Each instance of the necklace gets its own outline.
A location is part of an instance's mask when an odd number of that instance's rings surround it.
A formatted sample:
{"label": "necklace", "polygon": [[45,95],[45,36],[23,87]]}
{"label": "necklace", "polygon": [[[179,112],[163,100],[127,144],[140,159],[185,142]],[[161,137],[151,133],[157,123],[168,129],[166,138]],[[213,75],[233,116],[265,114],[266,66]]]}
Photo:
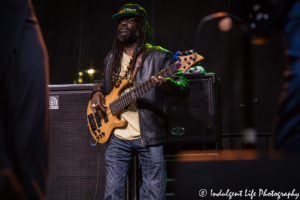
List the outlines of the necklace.
{"label": "necklace", "polygon": [[128,76],[127,75],[130,70],[131,69],[134,57],[134,53],[133,53],[131,58],[130,59],[129,65],[127,67],[127,69],[126,69],[124,74],[120,77],[118,78],[120,79],[117,79],[119,75],[119,73],[115,72],[114,73],[113,78],[113,82],[115,86],[115,87],[119,87],[119,86],[124,78]]}
{"label": "necklace", "polygon": [[[132,66],[133,61],[135,56],[135,54],[133,53],[131,58],[130,59],[129,65],[128,65],[126,70],[124,74],[122,75],[124,76],[119,77],[119,78],[118,80],[119,72],[114,71],[114,73],[112,74],[114,74],[112,78],[114,80],[112,80],[114,85],[116,86],[114,87],[119,87],[123,79],[126,77]],[[138,44],[137,43],[135,48],[136,48],[140,45]]]}

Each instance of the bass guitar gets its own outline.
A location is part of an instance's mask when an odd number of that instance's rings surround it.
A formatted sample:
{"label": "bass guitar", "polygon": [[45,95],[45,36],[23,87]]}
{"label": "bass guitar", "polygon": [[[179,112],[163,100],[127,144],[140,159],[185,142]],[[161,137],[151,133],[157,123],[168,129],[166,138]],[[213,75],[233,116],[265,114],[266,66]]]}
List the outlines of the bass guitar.
{"label": "bass guitar", "polygon": [[[90,107],[91,102],[90,100],[87,109],[87,119],[90,132],[94,139],[99,143],[107,143],[110,139],[114,129],[123,127],[127,125],[127,121],[120,119],[120,111],[129,105],[144,94],[154,87],[151,78],[143,83],[133,88],[133,89],[121,96],[122,92],[131,85],[130,80],[123,80],[118,88],[115,87],[110,94],[105,96],[105,103],[107,106],[105,111],[98,110],[95,114]],[[185,51],[186,55],[178,56],[179,58],[175,63],[171,65],[167,68],[155,75],[155,77],[161,76],[165,78],[169,77],[176,72],[180,70],[184,72],[204,58],[192,50],[189,51]]]}

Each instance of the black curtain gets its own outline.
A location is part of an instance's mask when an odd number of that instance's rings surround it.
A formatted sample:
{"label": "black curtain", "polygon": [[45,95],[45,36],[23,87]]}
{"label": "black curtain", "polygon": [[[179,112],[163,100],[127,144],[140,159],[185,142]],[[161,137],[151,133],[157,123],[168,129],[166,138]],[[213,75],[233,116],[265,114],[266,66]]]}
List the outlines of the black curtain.
{"label": "black curtain", "polygon": [[[219,31],[218,26],[219,19],[212,20],[205,24],[199,35],[199,43],[194,46],[194,38],[196,29],[199,22],[203,17],[216,12],[227,12],[229,8],[228,1],[220,0],[199,0],[173,1],[167,0],[163,1],[157,0],[140,1],[134,0],[129,3],[137,3],[147,10],[150,25],[155,29],[155,44],[163,47],[173,52],[191,49],[195,48],[199,54],[205,57],[201,64],[208,72],[214,72],[220,80],[221,89],[220,96],[222,123],[222,133],[240,133],[242,126],[242,96],[242,71],[241,48],[242,42],[240,37],[234,29],[225,33]],[[96,79],[100,76],[104,57],[111,49],[116,30],[116,23],[110,18],[120,7],[128,2],[117,0],[106,1],[90,0],[71,0],[59,1],[47,0],[43,1],[33,0],[36,11],[48,50],[50,62],[50,84],[71,84],[78,81],[78,72],[83,71],[82,79],[84,83],[89,83]],[[253,69],[254,73],[253,92],[253,100],[258,97],[258,103],[253,108],[255,123],[258,133],[270,133],[277,105],[277,99],[283,83],[282,74],[285,68],[285,61],[283,53],[282,36],[280,32],[275,32],[266,44],[258,46],[251,46]],[[98,70],[92,78],[84,71],[91,68]]]}

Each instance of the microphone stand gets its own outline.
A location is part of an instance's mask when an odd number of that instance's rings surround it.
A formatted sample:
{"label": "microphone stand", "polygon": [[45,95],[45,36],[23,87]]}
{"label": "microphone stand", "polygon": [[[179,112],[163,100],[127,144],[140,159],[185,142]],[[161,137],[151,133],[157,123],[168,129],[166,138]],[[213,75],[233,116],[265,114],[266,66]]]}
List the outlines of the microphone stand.
{"label": "microphone stand", "polygon": [[[224,12],[218,12],[220,13],[215,13],[207,16],[202,19],[199,23],[196,30],[194,47],[196,50],[196,47],[199,42],[199,36],[203,26],[205,23],[213,19],[220,18],[229,17],[236,22],[238,22],[240,31],[242,34],[242,49],[243,71],[243,89],[242,93],[243,97],[244,105],[240,105],[245,108],[243,114],[243,127],[242,134],[244,141],[244,149],[254,149],[256,141],[256,132],[254,128],[254,122],[253,118],[252,105],[257,102],[252,102],[253,82],[252,64],[250,46],[250,37],[247,33],[247,24],[238,16],[230,13]],[[203,146],[206,147],[205,141],[203,141]]]}

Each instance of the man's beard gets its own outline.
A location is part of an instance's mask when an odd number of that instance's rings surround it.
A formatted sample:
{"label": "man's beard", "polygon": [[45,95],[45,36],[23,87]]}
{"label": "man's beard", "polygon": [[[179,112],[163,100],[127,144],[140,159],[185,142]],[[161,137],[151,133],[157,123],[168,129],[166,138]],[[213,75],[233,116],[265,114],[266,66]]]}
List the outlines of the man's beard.
{"label": "man's beard", "polygon": [[118,40],[122,43],[133,43],[137,41],[139,35],[138,33],[134,33],[129,29],[125,29],[129,31],[125,33],[127,34],[121,34],[119,29],[117,35]]}

